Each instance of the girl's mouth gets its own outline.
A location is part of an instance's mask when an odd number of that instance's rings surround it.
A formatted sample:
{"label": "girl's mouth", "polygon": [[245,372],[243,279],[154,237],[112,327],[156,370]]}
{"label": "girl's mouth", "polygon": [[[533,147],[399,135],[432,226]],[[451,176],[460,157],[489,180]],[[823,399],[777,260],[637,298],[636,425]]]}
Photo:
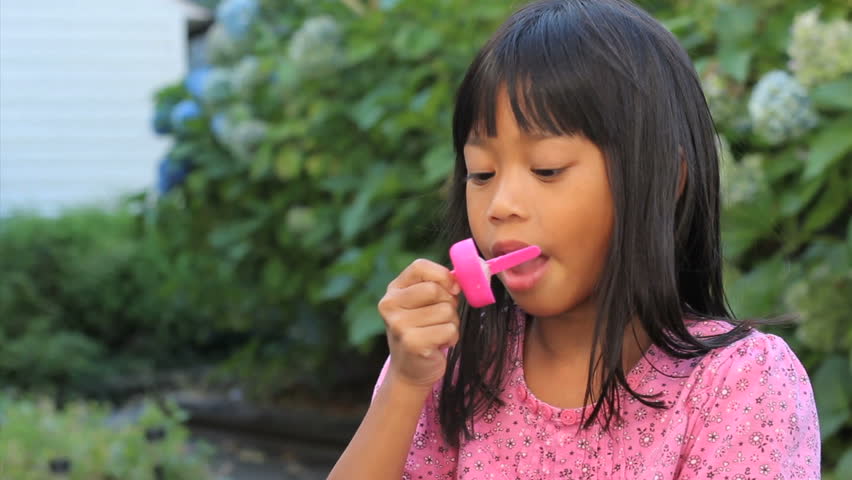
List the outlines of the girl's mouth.
{"label": "girl's mouth", "polygon": [[549,264],[549,258],[543,255],[500,273],[498,276],[510,291],[519,292],[531,290],[545,273]]}

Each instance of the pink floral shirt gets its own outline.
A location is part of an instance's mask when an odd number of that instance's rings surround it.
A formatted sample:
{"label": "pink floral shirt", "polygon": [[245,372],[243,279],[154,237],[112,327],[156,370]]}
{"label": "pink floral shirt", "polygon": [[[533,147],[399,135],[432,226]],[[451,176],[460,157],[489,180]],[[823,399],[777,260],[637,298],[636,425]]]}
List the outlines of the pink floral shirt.
{"label": "pink floral shirt", "polygon": [[[614,422],[609,434],[596,425],[586,430],[578,430],[582,409],[562,409],[538,400],[525,384],[523,358],[524,328],[518,328],[507,383],[501,397],[506,406],[490,409],[475,421],[475,438],[453,449],[443,440],[436,408],[439,397],[440,381],[424,405],[405,466],[404,480],[462,479],[466,480],[623,479],[639,480],[686,479],[743,480],[750,479],[820,479],[820,435],[813,393],[808,375],[793,352],[781,338],[756,331],[732,345],[715,350],[701,358],[686,360],[672,358],[653,345],[627,376],[629,384],[642,394],[662,393],[668,409],[660,410],[645,406],[622,391],[622,422]],[[725,322],[686,322],[692,334],[700,336],[715,335],[732,328]],[[375,388],[381,384],[389,366],[387,360]]]}

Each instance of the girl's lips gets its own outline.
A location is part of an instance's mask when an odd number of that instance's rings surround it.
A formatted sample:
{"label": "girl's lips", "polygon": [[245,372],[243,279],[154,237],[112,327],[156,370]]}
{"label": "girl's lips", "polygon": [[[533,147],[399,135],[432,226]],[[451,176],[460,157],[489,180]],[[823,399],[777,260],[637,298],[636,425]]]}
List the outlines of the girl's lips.
{"label": "girl's lips", "polygon": [[540,278],[544,275],[549,264],[549,258],[545,256],[540,256],[536,258],[498,274],[498,276],[509,290],[519,292],[532,289]]}

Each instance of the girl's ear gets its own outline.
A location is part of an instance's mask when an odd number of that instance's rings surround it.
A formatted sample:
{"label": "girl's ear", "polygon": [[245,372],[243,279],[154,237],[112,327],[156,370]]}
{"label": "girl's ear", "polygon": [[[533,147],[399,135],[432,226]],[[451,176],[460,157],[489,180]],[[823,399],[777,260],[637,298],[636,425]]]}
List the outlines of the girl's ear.
{"label": "girl's ear", "polygon": [[679,148],[680,156],[681,159],[679,173],[679,178],[677,194],[676,198],[679,199],[683,192],[684,191],[687,179],[687,166],[682,148]]}

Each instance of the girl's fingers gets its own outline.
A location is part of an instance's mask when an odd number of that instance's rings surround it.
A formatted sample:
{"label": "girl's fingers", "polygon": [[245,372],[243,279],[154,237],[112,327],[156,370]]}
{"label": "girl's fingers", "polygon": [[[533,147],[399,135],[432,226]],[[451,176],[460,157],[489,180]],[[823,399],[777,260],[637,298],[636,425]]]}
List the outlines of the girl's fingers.
{"label": "girl's fingers", "polygon": [[389,285],[388,290],[395,289],[402,289],[418,283],[427,282],[434,282],[440,285],[448,292],[453,295],[458,295],[460,288],[455,278],[448,268],[426,259],[417,259],[411,264],[393,281]]}
{"label": "girl's fingers", "polygon": [[435,282],[428,281],[415,284],[393,292],[391,294],[396,300],[399,307],[404,309],[411,310],[417,309],[440,303],[446,303],[450,304],[454,307],[458,305],[458,298],[450,293],[441,285]]}
{"label": "girl's fingers", "polygon": [[457,302],[439,302],[415,309],[402,309],[391,306],[389,302],[393,302],[392,298],[385,297],[379,304],[379,309],[386,324],[386,329],[389,337],[395,340],[428,327],[444,324],[454,325],[458,329],[460,322],[457,312]]}
{"label": "girl's fingers", "polygon": [[453,346],[459,341],[459,327],[454,323],[442,323],[440,324],[427,326],[410,330],[400,340],[401,346],[407,351],[418,355],[427,358],[444,348]]}

